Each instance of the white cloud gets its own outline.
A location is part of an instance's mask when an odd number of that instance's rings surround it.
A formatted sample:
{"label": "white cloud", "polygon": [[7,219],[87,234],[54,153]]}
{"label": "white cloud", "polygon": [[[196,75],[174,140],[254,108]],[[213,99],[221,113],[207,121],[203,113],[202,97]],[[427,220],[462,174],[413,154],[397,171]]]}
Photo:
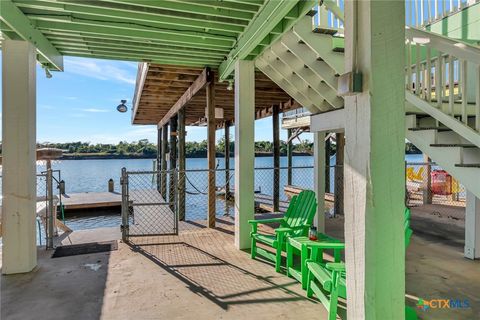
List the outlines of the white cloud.
{"label": "white cloud", "polygon": [[109,112],[109,110],[103,109],[91,108],[87,108],[85,109],[81,109],[82,111],[92,113],[104,113]]}
{"label": "white cloud", "polygon": [[[129,84],[135,84],[136,69],[133,69],[136,63],[120,62],[122,63],[104,60],[98,60],[74,57],[65,57],[65,71],[84,76],[102,80],[111,80],[128,83]],[[119,66],[128,66],[128,70]]]}

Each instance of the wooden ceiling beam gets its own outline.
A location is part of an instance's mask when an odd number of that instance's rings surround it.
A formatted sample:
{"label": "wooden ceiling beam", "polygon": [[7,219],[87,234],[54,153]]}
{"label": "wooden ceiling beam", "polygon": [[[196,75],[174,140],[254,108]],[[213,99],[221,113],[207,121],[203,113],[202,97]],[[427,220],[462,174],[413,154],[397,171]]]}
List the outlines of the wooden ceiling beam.
{"label": "wooden ceiling beam", "polygon": [[171,117],[178,113],[178,111],[182,108],[202,89],[209,83],[213,81],[213,73],[210,68],[206,67],[202,72],[197,78],[171,108],[158,124],[158,128],[162,127],[166,123],[170,120]]}

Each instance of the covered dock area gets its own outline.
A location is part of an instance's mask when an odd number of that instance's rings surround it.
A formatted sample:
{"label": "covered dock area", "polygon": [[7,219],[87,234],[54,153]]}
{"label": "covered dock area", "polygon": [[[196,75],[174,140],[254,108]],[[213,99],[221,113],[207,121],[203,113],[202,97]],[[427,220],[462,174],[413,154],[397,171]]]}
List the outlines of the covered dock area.
{"label": "covered dock area", "polygon": [[[413,242],[406,250],[405,173],[405,98],[418,103],[420,70],[417,58],[415,87],[410,66],[405,69],[406,1],[345,1],[340,9],[334,1],[287,0],[157,1],[106,0],[96,1],[2,0],[0,10],[2,38],[2,231],[2,318],[37,319],[241,319],[250,316],[260,319],[334,319],[318,298],[308,297],[301,284],[284,274],[285,264],[277,272],[269,261],[251,255],[253,229],[251,220],[284,217],[281,213],[261,215],[255,214],[255,120],[272,115],[274,164],[272,206],[278,212],[280,202],[279,187],[279,113],[302,107],[326,120],[314,133],[313,173],[308,210],[298,204],[292,224],[300,220],[302,225],[285,227],[287,221],[260,228],[268,242],[279,250],[281,264],[286,259],[280,234],[290,232],[285,239],[309,235],[312,224],[319,233],[331,235],[343,244],[342,262],[333,263],[331,254],[322,251],[320,268],[337,268],[344,283],[345,299],[340,299],[339,315],[356,320],[405,320],[405,305],[414,308],[425,300],[463,299],[462,309],[425,310],[424,319],[441,319],[448,316],[466,320],[480,317],[480,276],[475,258],[480,247],[480,201],[472,195],[463,229],[468,228],[472,260],[465,259],[457,249],[464,240],[461,226],[444,229],[440,236],[430,234],[428,221],[415,230],[416,214],[412,213]],[[155,125],[158,135],[157,169],[148,172],[121,170],[122,205],[121,242],[114,238],[117,249],[58,258],[36,245],[35,211],[36,193],[36,63],[40,63],[48,73],[63,70],[63,56],[124,60],[139,62],[132,112],[132,125]],[[208,145],[207,191],[206,221],[186,221],[186,175],[185,142],[187,126],[206,126]],[[330,131],[345,139],[342,203],[344,215],[330,220],[325,213],[326,149],[325,138]],[[230,130],[234,126],[233,216],[219,218],[216,213],[216,130],[223,129],[225,141],[225,195],[229,195]],[[169,231],[149,232],[149,220],[159,224],[158,212],[168,213]],[[473,119],[476,129],[462,131],[478,140],[480,129],[480,93],[478,89],[478,108]],[[462,99],[464,123],[447,119],[455,127],[468,125],[467,98]],[[95,243],[106,238],[92,232],[76,238]],[[468,45],[464,44],[451,50],[465,58]],[[140,211],[145,228],[134,234]],[[318,20],[334,22],[334,26],[318,25]],[[473,186],[477,173],[468,178]],[[431,103],[431,85],[429,81],[428,98]],[[341,28],[342,36],[331,39]],[[437,74],[436,86],[444,78]],[[437,86],[437,100],[443,89]],[[436,147],[453,147],[447,143]],[[308,266],[304,260],[301,271]]]}

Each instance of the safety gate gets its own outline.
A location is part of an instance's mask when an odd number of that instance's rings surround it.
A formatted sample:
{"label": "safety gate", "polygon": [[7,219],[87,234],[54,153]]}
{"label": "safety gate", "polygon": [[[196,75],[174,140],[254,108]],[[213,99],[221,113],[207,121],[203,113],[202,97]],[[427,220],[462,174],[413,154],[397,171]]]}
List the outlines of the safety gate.
{"label": "safety gate", "polygon": [[127,171],[126,168],[122,168],[121,182],[122,188],[122,223],[121,228],[123,240],[128,241],[129,237],[142,236],[174,235],[178,234],[178,216],[176,208],[176,202],[174,198],[169,202],[164,199],[159,191],[159,185],[160,177],[165,176],[168,180],[176,178],[176,171],[170,171],[161,172],[157,171]]}

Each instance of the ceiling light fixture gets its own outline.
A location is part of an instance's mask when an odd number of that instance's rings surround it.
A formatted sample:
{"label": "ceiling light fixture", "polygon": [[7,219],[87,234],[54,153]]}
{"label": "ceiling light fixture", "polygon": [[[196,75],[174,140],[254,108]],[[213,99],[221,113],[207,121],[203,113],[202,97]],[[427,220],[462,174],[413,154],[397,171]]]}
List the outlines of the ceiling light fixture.
{"label": "ceiling light fixture", "polygon": [[228,91],[232,91],[233,89],[233,81],[231,80],[229,80],[229,85],[228,83],[227,89]]}
{"label": "ceiling light fixture", "polygon": [[121,100],[121,105],[120,103],[117,107],[117,111],[121,112],[119,113],[123,113],[127,112],[128,109],[126,105],[127,100]]}

